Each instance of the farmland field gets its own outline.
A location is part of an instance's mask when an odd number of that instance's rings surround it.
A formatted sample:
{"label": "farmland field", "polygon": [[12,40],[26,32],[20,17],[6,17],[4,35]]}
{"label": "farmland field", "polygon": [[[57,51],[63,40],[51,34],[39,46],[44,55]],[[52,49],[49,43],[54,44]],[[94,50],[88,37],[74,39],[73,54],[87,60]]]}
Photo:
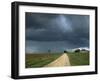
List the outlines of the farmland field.
{"label": "farmland field", "polygon": [[[25,59],[25,67],[28,68],[42,67],[52,62],[62,55],[61,53],[54,53],[48,54],[50,53],[46,54],[26,54]],[[89,65],[89,53],[85,53],[79,52],[80,53],[71,52],[66,54],[68,55],[71,66],[76,66],[85,65]]]}
{"label": "farmland field", "polygon": [[84,53],[78,52],[80,53],[69,53],[68,55],[70,60],[71,66],[75,66],[84,65],[89,65],[89,53]]}
{"label": "farmland field", "polygon": [[59,53],[55,54],[26,54],[25,61],[25,67],[28,68],[41,67],[42,67],[47,64],[53,61],[62,55],[63,54],[57,54]]}

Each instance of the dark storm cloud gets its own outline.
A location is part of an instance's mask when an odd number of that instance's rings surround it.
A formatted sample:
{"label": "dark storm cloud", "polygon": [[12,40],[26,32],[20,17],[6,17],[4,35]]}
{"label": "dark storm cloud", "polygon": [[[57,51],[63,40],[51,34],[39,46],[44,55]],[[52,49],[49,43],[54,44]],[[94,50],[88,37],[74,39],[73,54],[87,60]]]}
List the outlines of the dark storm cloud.
{"label": "dark storm cloud", "polygon": [[48,42],[53,41],[66,41],[66,43],[72,44],[78,46],[84,46],[88,47],[89,45],[89,16],[87,15],[70,15],[66,14],[68,15],[64,14],[50,14],[34,13],[26,13],[26,40],[29,41],[27,40],[36,41],[41,41],[39,42],[50,41]]}
{"label": "dark storm cloud", "polygon": [[[47,42],[49,41],[43,41],[45,42],[41,41],[43,42],[37,41],[27,41],[26,44],[26,51],[27,53],[40,52],[48,52],[48,50],[51,50],[53,52],[63,52],[64,50],[72,48],[72,47],[75,48],[75,46],[72,46],[74,45],[67,43],[69,42],[63,41],[57,41],[53,42],[55,41],[51,41]],[[66,48],[66,46],[67,46],[67,47]]]}
{"label": "dark storm cloud", "polygon": [[[40,50],[39,47],[43,46],[43,44],[44,44],[44,46],[45,46],[43,49],[50,48],[52,47],[53,48],[54,46],[58,44],[59,46],[61,46],[61,44],[64,45],[62,46],[63,48],[67,48],[70,47],[70,48],[75,48],[75,47],[89,47],[89,16],[88,15],[68,15],[68,14],[43,14],[43,13],[26,13],[26,44],[29,47],[33,46],[32,48],[30,48],[31,50],[33,48],[35,49],[37,47]],[[37,44],[39,43],[40,44],[39,46],[35,44],[35,43],[38,42]],[[50,47],[50,42],[52,42],[52,46]],[[37,41],[33,44],[32,41],[34,42],[34,41]],[[29,44],[29,41],[31,41],[31,44]],[[43,43],[43,44],[40,44],[40,42]],[[35,48],[34,48],[34,45],[35,45]],[[45,42],[45,44],[43,42]],[[57,42],[59,42],[59,44]],[[63,44],[62,44],[63,41]],[[47,47],[45,48],[45,47]],[[61,43],[60,42],[61,42]],[[29,49],[29,48],[28,48]],[[60,48],[59,49],[60,49]]]}

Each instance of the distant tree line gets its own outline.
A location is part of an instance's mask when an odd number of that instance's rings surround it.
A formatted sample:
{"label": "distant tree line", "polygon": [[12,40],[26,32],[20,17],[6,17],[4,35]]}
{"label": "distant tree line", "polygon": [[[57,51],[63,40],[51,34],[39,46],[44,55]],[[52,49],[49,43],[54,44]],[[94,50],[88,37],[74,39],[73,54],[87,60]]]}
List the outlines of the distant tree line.
{"label": "distant tree line", "polygon": [[75,52],[80,52],[80,49],[76,49]]}

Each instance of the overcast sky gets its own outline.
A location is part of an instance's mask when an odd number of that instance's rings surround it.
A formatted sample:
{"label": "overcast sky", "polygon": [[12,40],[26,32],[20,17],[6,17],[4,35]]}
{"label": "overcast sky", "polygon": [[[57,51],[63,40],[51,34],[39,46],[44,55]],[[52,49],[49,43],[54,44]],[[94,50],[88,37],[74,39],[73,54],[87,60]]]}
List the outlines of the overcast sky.
{"label": "overcast sky", "polygon": [[89,16],[87,15],[77,15],[61,14],[54,14],[38,13],[26,13],[26,22],[25,20],[26,24],[26,51],[27,53],[42,52],[46,52],[50,49],[53,52],[63,52],[64,50],[77,48],[81,47],[85,47],[89,48]]}

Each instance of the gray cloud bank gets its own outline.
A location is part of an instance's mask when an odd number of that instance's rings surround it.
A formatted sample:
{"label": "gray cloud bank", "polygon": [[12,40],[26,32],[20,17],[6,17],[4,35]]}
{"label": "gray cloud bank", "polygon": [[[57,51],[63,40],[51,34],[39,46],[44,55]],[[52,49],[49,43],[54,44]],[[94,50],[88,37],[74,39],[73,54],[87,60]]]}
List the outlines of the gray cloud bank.
{"label": "gray cloud bank", "polygon": [[48,50],[49,49],[56,51],[60,51],[59,50],[63,51],[65,49],[70,49],[80,47],[88,47],[89,49],[89,16],[87,15],[78,15],[62,14],[54,14],[38,13],[26,13],[26,52],[36,52],[43,51],[43,52]]}

